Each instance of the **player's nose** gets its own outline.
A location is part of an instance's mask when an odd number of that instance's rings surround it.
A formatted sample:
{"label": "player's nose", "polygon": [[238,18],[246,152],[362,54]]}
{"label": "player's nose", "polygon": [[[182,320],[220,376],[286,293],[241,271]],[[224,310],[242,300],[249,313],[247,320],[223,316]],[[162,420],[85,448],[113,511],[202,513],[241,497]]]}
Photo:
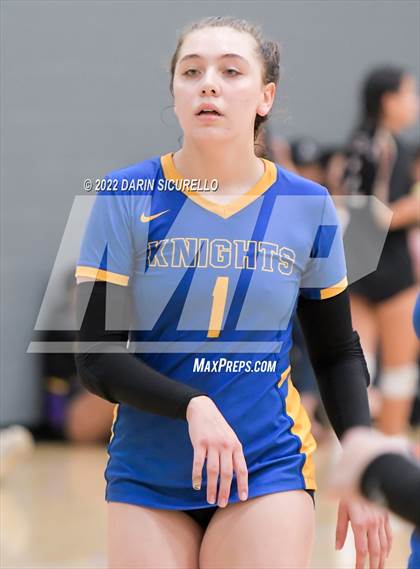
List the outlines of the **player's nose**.
{"label": "player's nose", "polygon": [[220,87],[213,71],[208,70],[203,76],[202,81],[200,86],[200,90],[202,95],[216,95],[220,94]]}

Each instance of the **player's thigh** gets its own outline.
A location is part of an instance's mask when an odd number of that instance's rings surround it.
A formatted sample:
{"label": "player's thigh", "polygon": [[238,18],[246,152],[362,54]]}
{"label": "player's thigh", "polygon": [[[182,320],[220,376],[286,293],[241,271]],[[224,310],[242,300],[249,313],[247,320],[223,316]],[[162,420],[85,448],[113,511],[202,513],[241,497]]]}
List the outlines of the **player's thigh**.
{"label": "player's thigh", "polygon": [[412,317],[417,294],[417,287],[411,287],[395,295],[389,299],[377,305],[376,310],[376,317],[379,325],[380,335],[381,353],[382,365],[392,367],[411,363],[416,361],[418,350],[418,341],[415,334],[412,321]]}
{"label": "player's thigh", "polygon": [[377,326],[375,318],[375,312],[372,304],[361,295],[352,293],[350,296],[350,303],[353,327],[359,333],[362,346],[364,353],[375,354],[377,346],[378,336]]}
{"label": "player's thigh", "polygon": [[198,569],[199,552],[203,531],[201,527],[189,516],[183,512],[179,511],[164,510],[116,502],[108,502],[108,569],[160,568]]}
{"label": "player's thigh", "polygon": [[200,549],[200,569],[241,569],[245,568],[266,569],[278,568],[291,569],[295,568],[303,569],[309,566],[314,537],[315,517],[313,502],[310,496],[304,491],[291,491],[268,494],[230,505],[217,510],[205,532]]}

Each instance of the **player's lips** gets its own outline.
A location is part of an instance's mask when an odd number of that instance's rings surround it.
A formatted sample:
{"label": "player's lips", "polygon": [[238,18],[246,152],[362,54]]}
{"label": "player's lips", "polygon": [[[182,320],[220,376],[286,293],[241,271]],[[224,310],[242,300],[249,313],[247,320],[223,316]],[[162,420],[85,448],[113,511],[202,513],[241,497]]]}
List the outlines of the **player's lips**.
{"label": "player's lips", "polygon": [[213,104],[201,104],[196,113],[196,115],[200,117],[215,118],[222,116],[222,114],[217,106]]}

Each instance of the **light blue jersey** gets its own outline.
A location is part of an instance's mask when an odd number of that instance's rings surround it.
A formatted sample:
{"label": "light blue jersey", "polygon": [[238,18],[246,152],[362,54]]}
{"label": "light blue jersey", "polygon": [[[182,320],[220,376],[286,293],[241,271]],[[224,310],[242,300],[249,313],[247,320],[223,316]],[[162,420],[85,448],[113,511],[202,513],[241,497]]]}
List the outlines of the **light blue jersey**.
{"label": "light blue jersey", "polygon": [[[211,397],[242,443],[249,474],[249,497],[280,491],[316,488],[312,455],[316,445],[310,431],[310,423],[293,383],[289,360],[292,321],[299,294],[321,301],[342,292],[347,284],[342,238],[336,211],[327,190],[264,159],[265,174],[250,191],[225,205],[213,203],[211,192],[195,191],[193,181],[184,180],[174,167],[172,153],[109,174],[95,201],[84,236],[76,274],[130,287],[132,302],[132,329],[130,341],[137,357],[170,378],[198,388]],[[187,422],[144,412],[124,403],[116,406],[105,477],[107,482],[106,499],[166,509],[185,509],[209,507],[206,497],[206,470],[204,466],[201,492],[192,488],[193,449],[189,436]],[[228,502],[239,502],[235,475]]]}

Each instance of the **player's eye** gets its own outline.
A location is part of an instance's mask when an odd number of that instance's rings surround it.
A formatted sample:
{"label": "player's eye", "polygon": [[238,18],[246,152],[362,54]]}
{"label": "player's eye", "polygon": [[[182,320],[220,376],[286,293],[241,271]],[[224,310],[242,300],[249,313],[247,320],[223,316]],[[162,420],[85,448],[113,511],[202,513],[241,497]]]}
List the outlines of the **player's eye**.
{"label": "player's eye", "polygon": [[195,76],[198,71],[197,69],[191,68],[187,70],[183,73],[183,75],[190,76]]}
{"label": "player's eye", "polygon": [[236,69],[232,68],[229,68],[225,70],[228,75],[234,77],[232,76],[240,75],[240,74]]}

